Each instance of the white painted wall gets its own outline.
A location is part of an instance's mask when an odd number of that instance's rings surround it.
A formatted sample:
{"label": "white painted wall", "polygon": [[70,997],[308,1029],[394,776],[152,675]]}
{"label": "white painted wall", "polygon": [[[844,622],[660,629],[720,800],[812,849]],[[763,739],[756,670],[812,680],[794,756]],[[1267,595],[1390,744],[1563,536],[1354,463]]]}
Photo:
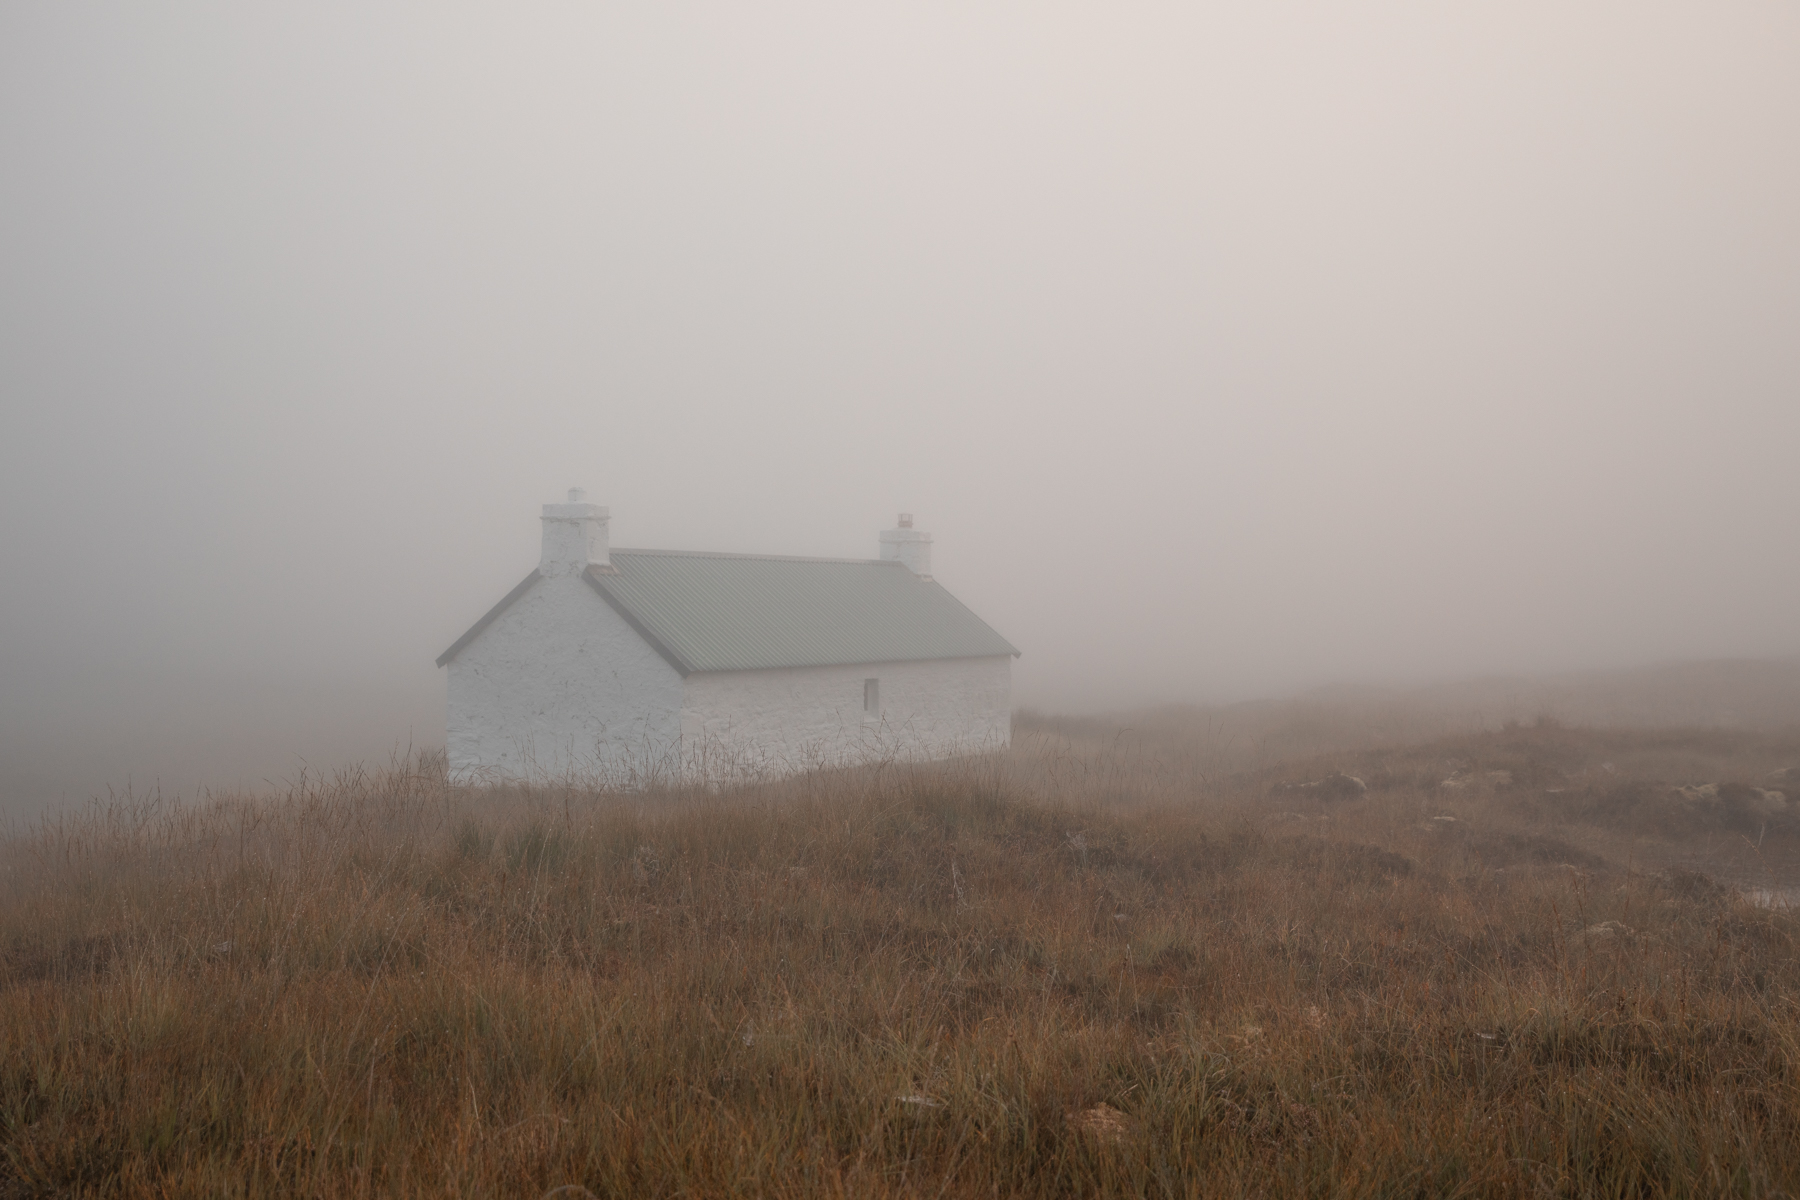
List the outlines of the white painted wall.
{"label": "white painted wall", "polygon": [[[779,774],[811,767],[892,757],[921,759],[998,749],[1009,744],[1011,723],[1010,656],[982,658],[693,674],[685,680],[681,717],[683,761],[688,770],[709,777],[764,773]],[[864,713],[864,680],[878,678],[882,711],[875,717]]]}
{"label": "white painted wall", "polygon": [[[765,777],[820,766],[895,758],[928,759],[1002,748],[1009,743],[1011,720],[1010,656],[999,657],[693,674],[684,680],[581,577],[591,554],[586,526],[603,520],[575,503],[546,507],[545,561],[550,570],[448,663],[447,746],[449,767],[456,777],[473,781],[587,779],[618,786],[637,786],[682,772],[710,779]],[[865,712],[865,680],[879,680],[880,712]],[[584,509],[566,521],[559,509]],[[565,523],[582,535],[561,537]]]}
{"label": "white painted wall", "polygon": [[456,777],[481,780],[562,778],[571,775],[624,785],[642,784],[650,772],[666,774],[680,765],[683,680],[578,574],[560,574],[541,579],[448,663],[447,747],[449,767]]}

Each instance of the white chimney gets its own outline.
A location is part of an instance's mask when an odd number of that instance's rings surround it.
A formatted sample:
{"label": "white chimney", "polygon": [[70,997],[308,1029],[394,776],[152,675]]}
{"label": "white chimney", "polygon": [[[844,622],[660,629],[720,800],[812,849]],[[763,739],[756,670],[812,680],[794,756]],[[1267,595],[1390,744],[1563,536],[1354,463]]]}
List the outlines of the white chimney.
{"label": "white chimney", "polygon": [[923,580],[931,580],[931,535],[912,528],[912,514],[903,513],[898,516],[898,528],[879,532],[880,559],[887,561],[899,561]]}
{"label": "white chimney", "polygon": [[579,575],[592,566],[609,571],[609,511],[606,507],[585,502],[585,494],[580,488],[570,488],[567,503],[544,505],[542,511],[543,537],[539,572],[544,576]]}

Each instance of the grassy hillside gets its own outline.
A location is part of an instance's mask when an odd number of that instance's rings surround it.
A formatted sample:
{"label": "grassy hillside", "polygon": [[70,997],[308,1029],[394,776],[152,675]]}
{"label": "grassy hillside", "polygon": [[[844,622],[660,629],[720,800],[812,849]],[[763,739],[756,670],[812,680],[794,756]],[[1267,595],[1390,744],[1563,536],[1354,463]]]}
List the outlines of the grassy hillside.
{"label": "grassy hillside", "polygon": [[117,804],[7,842],[0,851],[0,1195],[728,1195],[1800,1195],[1800,922],[1716,882],[1790,884],[1800,830],[1772,772],[1800,764],[1800,735],[1515,729],[1400,748],[1373,746],[1210,773],[1176,730],[1160,741],[1037,724],[1008,755],[935,767],[884,765],[708,794],[458,790],[428,761],[301,786],[277,800]]}

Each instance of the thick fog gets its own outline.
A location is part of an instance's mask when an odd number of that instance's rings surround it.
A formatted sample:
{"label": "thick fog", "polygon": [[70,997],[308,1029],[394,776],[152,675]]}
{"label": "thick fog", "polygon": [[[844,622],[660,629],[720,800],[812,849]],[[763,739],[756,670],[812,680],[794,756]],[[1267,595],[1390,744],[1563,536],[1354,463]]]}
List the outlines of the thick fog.
{"label": "thick fog", "polygon": [[43,1],[0,10],[0,784],[14,806],[121,785],[245,784],[442,740],[443,677],[432,659],[537,562],[538,506],[577,484],[611,508],[613,545],[865,557],[901,509],[935,535],[935,575],[1018,646],[1016,701],[1058,711],[1267,695],[1333,681],[1423,679],[1800,652],[1800,9],[1772,3],[1425,4],[93,5]]}

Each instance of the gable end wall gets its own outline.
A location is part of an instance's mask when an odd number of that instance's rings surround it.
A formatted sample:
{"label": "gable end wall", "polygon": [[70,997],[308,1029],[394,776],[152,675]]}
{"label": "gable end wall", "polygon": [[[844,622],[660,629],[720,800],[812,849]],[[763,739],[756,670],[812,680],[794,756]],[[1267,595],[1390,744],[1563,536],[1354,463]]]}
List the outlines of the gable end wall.
{"label": "gable end wall", "polygon": [[456,778],[485,781],[549,780],[572,777],[637,786],[680,766],[682,679],[581,577],[544,577],[501,613],[447,664],[447,763]]}

